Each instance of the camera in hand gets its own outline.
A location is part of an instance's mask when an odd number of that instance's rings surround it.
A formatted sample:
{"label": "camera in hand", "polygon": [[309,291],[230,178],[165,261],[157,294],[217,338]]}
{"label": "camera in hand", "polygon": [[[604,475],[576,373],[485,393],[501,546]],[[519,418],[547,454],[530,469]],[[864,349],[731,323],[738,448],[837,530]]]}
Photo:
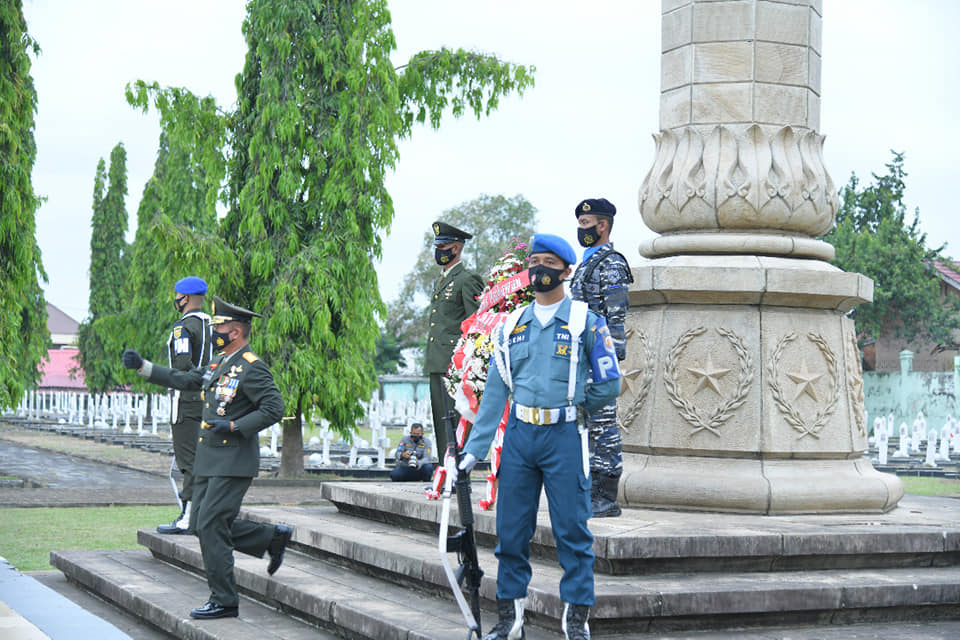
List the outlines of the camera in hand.
{"label": "camera in hand", "polygon": [[411,453],[409,461],[409,466],[415,469],[418,465],[418,459],[416,455]]}

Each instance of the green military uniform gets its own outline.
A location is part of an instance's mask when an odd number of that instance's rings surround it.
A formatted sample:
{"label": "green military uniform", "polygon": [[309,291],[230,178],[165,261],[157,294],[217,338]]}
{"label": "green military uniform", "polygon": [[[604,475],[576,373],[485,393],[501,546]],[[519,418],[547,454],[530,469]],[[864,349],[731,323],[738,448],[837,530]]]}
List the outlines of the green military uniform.
{"label": "green military uniform", "polygon": [[[238,607],[238,595],[233,570],[233,549],[259,558],[264,555],[278,531],[276,527],[237,518],[244,494],[259,470],[259,432],[280,420],[283,412],[283,400],[269,369],[247,345],[227,356],[215,356],[204,369],[179,371],[144,361],[139,373],[151,382],[178,389],[199,391],[202,399],[202,422],[195,460],[193,508],[191,521],[200,541],[206,574],[211,591],[210,602],[225,607]],[[243,316],[224,316],[222,309],[244,311],[248,317],[258,315],[225,303],[215,296],[213,325],[219,322],[241,321]],[[219,420],[231,421],[234,429],[227,433],[213,433],[210,423]]]}
{"label": "green military uniform", "polygon": [[[454,403],[447,395],[443,379],[452,358],[454,348],[461,334],[460,324],[479,307],[479,297],[484,287],[483,279],[459,262],[445,270],[435,284],[429,314],[429,328],[424,360],[424,370],[430,377],[431,402],[438,456],[442,462],[447,446],[446,431],[444,421],[444,401],[451,411]],[[437,221],[433,226],[435,247],[450,242],[462,242],[474,236],[445,223]],[[442,264],[442,257],[438,249],[437,262]]]}
{"label": "green military uniform", "polygon": [[[171,427],[176,464],[183,476],[180,498],[184,503],[192,501],[193,491],[194,461],[202,414],[202,406],[199,391],[185,391],[175,390],[172,406]],[[173,325],[168,341],[168,353],[170,368],[182,371],[187,371],[208,365],[211,352],[209,332],[210,316],[200,311],[188,311]]]}

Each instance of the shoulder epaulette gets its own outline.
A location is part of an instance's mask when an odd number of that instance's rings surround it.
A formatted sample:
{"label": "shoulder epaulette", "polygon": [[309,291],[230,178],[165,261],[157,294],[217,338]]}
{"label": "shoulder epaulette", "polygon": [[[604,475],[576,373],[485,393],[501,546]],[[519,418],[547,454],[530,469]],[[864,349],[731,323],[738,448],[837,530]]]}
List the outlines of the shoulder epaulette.
{"label": "shoulder epaulette", "polygon": [[243,358],[250,363],[256,362],[260,358],[255,354],[249,351],[242,354]]}

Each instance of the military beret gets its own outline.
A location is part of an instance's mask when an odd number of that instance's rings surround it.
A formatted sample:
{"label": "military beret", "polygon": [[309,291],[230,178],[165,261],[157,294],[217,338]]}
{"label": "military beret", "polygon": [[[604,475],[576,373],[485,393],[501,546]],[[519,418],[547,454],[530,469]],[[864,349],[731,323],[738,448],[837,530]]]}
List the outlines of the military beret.
{"label": "military beret", "polygon": [[174,287],[176,292],[185,295],[205,295],[208,288],[207,284],[202,278],[195,276],[188,276],[177,281]]}
{"label": "military beret", "polygon": [[605,198],[599,198],[597,199],[586,199],[577,205],[575,212],[577,218],[583,214],[588,214],[612,217],[616,215],[616,207]]}
{"label": "military beret", "polygon": [[243,322],[250,323],[253,317],[262,317],[262,315],[239,306],[228,303],[217,296],[213,296],[213,315],[210,325],[217,325],[229,322]]}
{"label": "military beret", "polygon": [[549,252],[555,254],[569,266],[576,263],[576,255],[571,245],[565,240],[559,236],[551,234],[534,234],[531,241],[531,245],[530,254]]}
{"label": "military beret", "polygon": [[472,234],[463,231],[451,225],[441,221],[435,221],[432,226],[435,237],[434,246],[437,246],[451,242],[462,242],[474,238]]}

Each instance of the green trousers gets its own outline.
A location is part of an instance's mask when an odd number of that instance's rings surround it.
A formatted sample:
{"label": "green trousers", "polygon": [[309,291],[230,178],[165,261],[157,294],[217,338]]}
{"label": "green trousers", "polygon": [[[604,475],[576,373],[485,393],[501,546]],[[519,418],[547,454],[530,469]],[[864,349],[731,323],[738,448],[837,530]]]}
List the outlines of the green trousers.
{"label": "green trousers", "polygon": [[193,486],[194,480],[193,467],[201,421],[202,407],[200,403],[181,403],[179,409],[180,413],[178,422],[171,425],[174,453],[177,467],[183,476],[180,498],[184,503],[193,500]]}
{"label": "green trousers", "polygon": [[197,476],[194,480],[193,507],[191,517],[191,522],[199,539],[208,583],[211,591],[209,601],[228,607],[237,607],[239,602],[234,571],[233,549],[257,557],[263,557],[276,530],[273,525],[258,523],[237,518],[244,495],[253,480],[249,477]]}

